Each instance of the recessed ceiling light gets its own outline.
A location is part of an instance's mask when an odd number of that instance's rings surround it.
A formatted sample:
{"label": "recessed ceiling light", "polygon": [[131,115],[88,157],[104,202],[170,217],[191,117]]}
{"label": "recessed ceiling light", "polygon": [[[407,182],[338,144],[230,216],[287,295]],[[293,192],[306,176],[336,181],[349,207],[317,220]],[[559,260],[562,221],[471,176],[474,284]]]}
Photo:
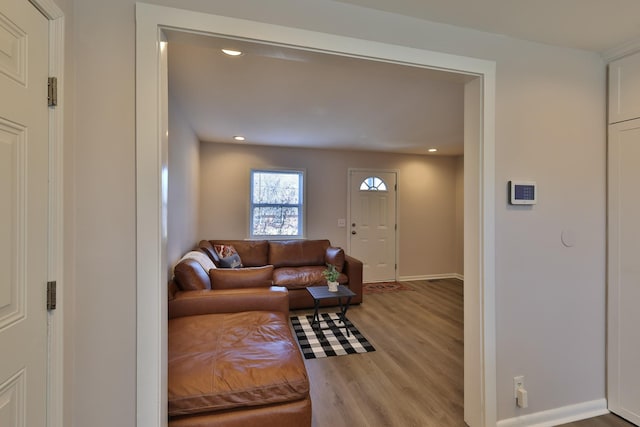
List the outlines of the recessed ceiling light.
{"label": "recessed ceiling light", "polygon": [[240,56],[244,53],[242,52],[237,50],[227,49],[222,49],[222,52],[227,55],[230,56]]}
{"label": "recessed ceiling light", "polygon": [[237,141],[245,141],[245,137],[243,136],[234,136],[233,139]]}
{"label": "recessed ceiling light", "polygon": [[432,148],[428,149],[428,151],[429,152],[433,153],[438,151],[439,150],[435,148]]}

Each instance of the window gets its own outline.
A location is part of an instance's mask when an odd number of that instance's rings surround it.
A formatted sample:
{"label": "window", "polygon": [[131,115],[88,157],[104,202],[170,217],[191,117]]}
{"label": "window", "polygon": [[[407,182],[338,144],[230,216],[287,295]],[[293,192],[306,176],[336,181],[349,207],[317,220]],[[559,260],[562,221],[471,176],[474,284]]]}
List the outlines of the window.
{"label": "window", "polygon": [[378,177],[368,177],[361,183],[360,187],[360,191],[387,191],[387,187],[383,180]]}
{"label": "window", "polygon": [[304,171],[264,170],[251,170],[251,194],[250,237],[304,237]]}

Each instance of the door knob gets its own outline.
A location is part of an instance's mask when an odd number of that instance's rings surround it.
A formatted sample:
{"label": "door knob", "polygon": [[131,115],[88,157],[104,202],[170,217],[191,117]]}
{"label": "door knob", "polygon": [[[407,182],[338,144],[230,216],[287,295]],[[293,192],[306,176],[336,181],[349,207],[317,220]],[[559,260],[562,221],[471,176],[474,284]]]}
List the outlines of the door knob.
{"label": "door knob", "polygon": [[357,234],[358,233],[354,230],[350,233],[353,235]]}

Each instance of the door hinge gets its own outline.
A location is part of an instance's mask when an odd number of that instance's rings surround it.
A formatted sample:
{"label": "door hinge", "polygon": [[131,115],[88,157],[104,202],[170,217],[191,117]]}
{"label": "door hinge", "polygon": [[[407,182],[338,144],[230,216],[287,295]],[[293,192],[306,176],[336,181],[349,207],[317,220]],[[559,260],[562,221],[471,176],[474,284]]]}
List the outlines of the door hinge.
{"label": "door hinge", "polygon": [[57,78],[55,77],[49,77],[48,80],[48,106],[56,106],[58,105],[57,94]]}
{"label": "door hinge", "polygon": [[51,281],[47,282],[47,310],[55,310],[56,308],[56,281]]}
{"label": "door hinge", "polygon": [[394,265],[394,269],[397,270],[397,263]]}

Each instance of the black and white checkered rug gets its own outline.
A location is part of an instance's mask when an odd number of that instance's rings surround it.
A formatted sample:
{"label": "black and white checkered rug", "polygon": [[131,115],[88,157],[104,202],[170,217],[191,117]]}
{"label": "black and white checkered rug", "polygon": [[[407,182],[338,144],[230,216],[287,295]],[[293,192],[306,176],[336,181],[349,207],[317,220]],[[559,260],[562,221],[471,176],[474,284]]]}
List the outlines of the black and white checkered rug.
{"label": "black and white checkered rug", "polygon": [[320,315],[320,326],[324,328],[331,327],[331,329],[321,330],[311,327],[312,316],[294,316],[290,318],[297,338],[305,359],[309,359],[360,353],[372,352],[376,350],[347,318],[347,326],[351,336],[346,336],[345,327],[341,322],[339,323],[337,313],[324,313]]}

